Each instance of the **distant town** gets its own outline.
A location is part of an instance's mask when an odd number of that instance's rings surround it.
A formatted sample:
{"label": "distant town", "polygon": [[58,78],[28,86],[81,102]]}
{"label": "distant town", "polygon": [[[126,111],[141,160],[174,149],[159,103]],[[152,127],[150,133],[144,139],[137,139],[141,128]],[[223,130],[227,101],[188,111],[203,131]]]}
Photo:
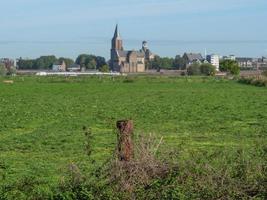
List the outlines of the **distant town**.
{"label": "distant town", "polygon": [[114,34],[111,43],[110,59],[108,61],[103,57],[90,54],[81,54],[74,60],[70,58],[57,58],[53,55],[46,56],[42,56],[36,59],[20,58],[15,59],[7,58],[0,58],[0,65],[4,67],[7,74],[12,74],[19,73],[23,74],[32,73],[39,75],[48,73],[63,74],[67,72],[76,73],[96,73],[100,72],[105,73],[121,73],[125,74],[134,73],[175,73],[184,74],[189,73],[190,66],[208,64],[214,67],[216,73],[227,72],[221,64],[226,61],[231,61],[237,64],[239,69],[242,72],[256,73],[262,71],[267,70],[267,57],[262,56],[258,58],[246,57],[237,57],[234,55],[229,55],[207,54],[203,55],[197,52],[186,52],[182,55],[178,55],[174,58],[162,57],[149,49],[149,46],[147,41],[140,42],[141,50],[125,50],[123,46],[123,40],[120,35],[118,25],[116,25]]}

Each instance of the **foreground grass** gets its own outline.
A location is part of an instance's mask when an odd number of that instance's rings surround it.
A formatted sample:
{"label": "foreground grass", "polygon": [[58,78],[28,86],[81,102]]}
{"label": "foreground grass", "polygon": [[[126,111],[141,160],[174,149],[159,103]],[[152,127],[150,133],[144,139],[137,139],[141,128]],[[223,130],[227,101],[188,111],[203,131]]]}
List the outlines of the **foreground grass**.
{"label": "foreground grass", "polygon": [[[181,156],[186,160],[191,157],[191,152],[205,151],[208,156],[219,150],[223,150],[226,155],[241,149],[245,157],[256,162],[262,161],[262,157],[248,153],[259,147],[266,147],[267,129],[267,89],[239,84],[233,81],[202,78],[139,77],[126,80],[122,78],[69,78],[47,77],[43,78],[29,77],[17,77],[11,85],[0,83],[0,184],[10,198],[20,192],[21,198],[26,198],[29,193],[44,194],[52,196],[55,188],[59,185],[67,165],[74,162],[84,174],[89,173],[96,166],[101,165],[112,153],[116,144],[116,136],[113,130],[117,119],[133,119],[135,123],[135,132],[145,134],[151,132],[164,137],[163,148],[175,148],[182,145],[183,149]],[[82,130],[83,126],[91,127],[93,134],[93,152],[91,159],[85,154],[85,138]],[[25,187],[25,183],[34,180],[30,188]],[[95,161],[93,165],[89,163],[93,160]]]}

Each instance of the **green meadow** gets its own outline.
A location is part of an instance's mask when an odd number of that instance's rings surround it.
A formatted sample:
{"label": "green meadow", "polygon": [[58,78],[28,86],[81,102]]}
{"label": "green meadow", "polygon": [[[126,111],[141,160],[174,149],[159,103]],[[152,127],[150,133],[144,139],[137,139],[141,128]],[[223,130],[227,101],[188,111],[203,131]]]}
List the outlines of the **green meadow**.
{"label": "green meadow", "polygon": [[[71,163],[75,163],[85,175],[95,166],[100,166],[114,151],[116,144],[115,124],[117,120],[126,119],[133,119],[135,127],[135,134],[154,134],[159,137],[163,137],[162,149],[184,148],[179,157],[184,160],[190,159],[189,152],[196,152],[203,151],[210,153],[220,150],[230,153],[241,148],[244,152],[253,152],[255,148],[267,146],[267,88],[241,84],[236,81],[216,78],[198,77],[193,78],[185,77],[141,77],[13,77],[14,83],[10,84],[3,83],[4,78],[0,78],[0,191],[1,199],[11,199],[15,196],[27,199],[29,194],[40,194],[51,198],[55,189],[59,184],[66,171],[66,167]],[[91,128],[93,139],[92,154],[90,158],[86,155],[85,146],[84,126]],[[262,161],[262,157],[245,154],[255,162]],[[26,187],[25,183],[31,182],[31,187]],[[96,162],[92,166],[91,158]]]}

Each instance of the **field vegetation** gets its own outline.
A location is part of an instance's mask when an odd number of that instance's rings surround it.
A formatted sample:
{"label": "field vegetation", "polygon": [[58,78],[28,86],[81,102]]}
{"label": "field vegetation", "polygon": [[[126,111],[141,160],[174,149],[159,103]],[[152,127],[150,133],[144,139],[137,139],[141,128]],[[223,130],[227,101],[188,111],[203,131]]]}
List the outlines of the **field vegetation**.
{"label": "field vegetation", "polygon": [[[19,77],[12,77],[13,84],[4,83],[4,77],[0,79],[0,200],[15,199],[267,199],[267,91],[265,87],[258,87],[238,83],[238,81],[212,77],[127,77]],[[117,138],[115,128],[116,120],[133,119],[135,126],[134,130],[136,151],[134,160],[126,166],[116,159]]]}

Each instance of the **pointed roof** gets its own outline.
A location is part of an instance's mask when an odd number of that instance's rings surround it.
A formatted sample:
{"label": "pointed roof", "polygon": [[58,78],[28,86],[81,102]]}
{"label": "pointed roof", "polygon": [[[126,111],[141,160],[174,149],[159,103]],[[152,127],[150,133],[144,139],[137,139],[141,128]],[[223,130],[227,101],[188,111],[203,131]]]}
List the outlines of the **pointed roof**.
{"label": "pointed roof", "polygon": [[114,38],[120,39],[120,35],[118,29],[118,24],[116,24],[115,33],[114,34]]}

